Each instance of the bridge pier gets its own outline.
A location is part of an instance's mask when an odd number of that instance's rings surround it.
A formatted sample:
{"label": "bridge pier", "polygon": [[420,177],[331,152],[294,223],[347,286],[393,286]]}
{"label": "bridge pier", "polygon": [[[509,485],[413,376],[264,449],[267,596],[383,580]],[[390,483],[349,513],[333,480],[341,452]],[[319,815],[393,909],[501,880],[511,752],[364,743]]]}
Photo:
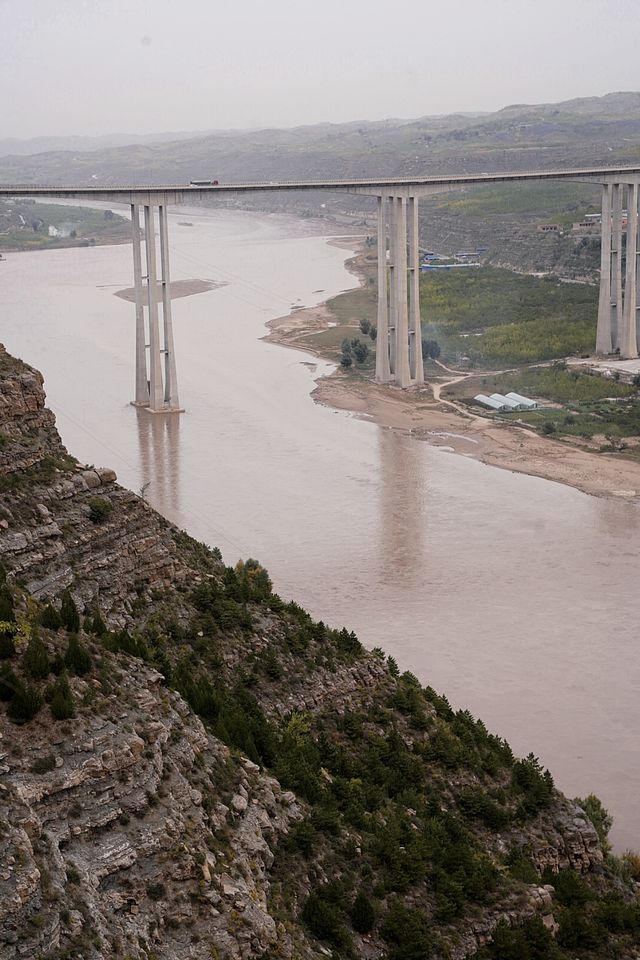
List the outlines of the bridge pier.
{"label": "bridge pier", "polygon": [[[166,204],[143,204],[144,217],[146,277],[142,275],[142,257],[140,229],[140,204],[131,203],[136,330],[136,345],[135,352],[136,364],[134,405],[147,409],[151,413],[180,412],[172,325],[168,234]],[[160,279],[157,272],[157,253],[155,212],[158,208],[160,247]],[[162,313],[162,337],[159,322],[159,309],[161,303]],[[158,300],[158,280],[161,288],[161,301]]]}
{"label": "bridge pier", "polygon": [[[616,353],[623,359],[632,359],[638,357],[638,315],[637,292],[638,264],[638,203],[639,187],[638,180],[634,178],[625,184],[621,182],[604,182],[602,190],[601,245],[601,258],[596,353],[603,356]],[[623,222],[624,192],[626,188],[626,231]]]}
{"label": "bridge pier", "polygon": [[[418,196],[378,194],[378,286],[376,356],[376,382],[383,383],[392,382],[403,388],[413,384],[424,383],[419,291]],[[387,261],[387,234],[389,239],[389,257]]]}

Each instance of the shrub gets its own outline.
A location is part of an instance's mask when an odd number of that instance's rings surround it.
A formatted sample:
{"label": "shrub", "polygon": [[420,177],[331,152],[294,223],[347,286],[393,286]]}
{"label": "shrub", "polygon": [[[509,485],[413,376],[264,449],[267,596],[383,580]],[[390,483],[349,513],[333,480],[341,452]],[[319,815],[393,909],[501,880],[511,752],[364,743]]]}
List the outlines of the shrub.
{"label": "shrub", "polygon": [[583,905],[593,898],[592,892],[586,883],[577,872],[571,869],[566,869],[554,875],[548,870],[544,870],[543,881],[554,886],[558,902],[564,906]]}
{"label": "shrub", "polygon": [[107,499],[98,497],[94,497],[88,501],[89,509],[89,518],[93,523],[98,524],[106,521],[113,509],[113,504]]}
{"label": "shrub", "polygon": [[537,915],[527,919],[521,928],[512,929],[506,922],[501,921],[494,931],[491,944],[485,955],[495,960],[543,960],[559,960],[565,956],[557,947],[551,933],[545,926],[541,918]]}
{"label": "shrub", "polygon": [[63,720],[75,717],[75,706],[72,692],[66,674],[62,673],[57,679],[54,685],[50,707],[53,717],[57,720]]}
{"label": "shrub", "polygon": [[146,890],[149,897],[154,900],[158,900],[165,896],[166,892],[165,885],[159,881],[157,882],[151,882],[147,884]]}
{"label": "shrub", "polygon": [[93,616],[85,619],[85,629],[86,631],[94,634],[99,637],[103,637],[108,631],[107,627],[101,614],[100,609],[96,607]]}
{"label": "shrub", "polygon": [[69,638],[68,644],[64,659],[64,664],[71,674],[82,676],[88,673],[91,668],[91,658],[86,648],[80,641],[76,634],[72,634]]}
{"label": "shrub", "polygon": [[351,918],[354,929],[359,933],[364,934],[370,933],[375,924],[376,916],[375,910],[373,905],[366,895],[360,890],[353,904],[351,911]]}
{"label": "shrub", "polygon": [[7,660],[14,656],[16,651],[14,641],[15,631],[15,627],[12,623],[0,622],[0,660]]}
{"label": "shrub", "polygon": [[365,344],[359,341],[353,348],[353,353],[355,357],[357,362],[361,364],[365,362],[369,355],[369,347]]}
{"label": "shrub", "polygon": [[43,627],[54,630],[59,629],[62,625],[60,614],[55,607],[50,604],[47,604],[42,611],[40,615],[40,623]]}
{"label": "shrub", "polygon": [[345,368],[351,368],[353,361],[351,355],[343,354],[340,361],[341,365]]}
{"label": "shrub", "polygon": [[575,802],[582,808],[593,825],[598,835],[600,842],[605,853],[610,850],[610,844],[608,840],[608,835],[613,823],[613,819],[600,800],[596,795],[590,794],[584,799],[576,798]]}
{"label": "shrub", "polygon": [[50,665],[47,650],[36,628],[34,628],[25,653],[23,661],[24,671],[31,677],[35,679],[43,679],[48,676],[50,669]]}
{"label": "shrub", "polygon": [[9,702],[12,698],[17,688],[19,681],[11,669],[5,664],[0,670],[0,701]]}
{"label": "shrub", "polygon": [[498,830],[504,827],[510,820],[510,814],[489,798],[482,788],[476,787],[466,787],[461,792],[458,798],[458,804],[467,817],[481,819],[491,829]]}
{"label": "shrub", "polygon": [[512,770],[512,785],[514,789],[524,795],[518,809],[518,815],[524,819],[534,816],[543,808],[551,802],[554,787],[553,780],[549,771],[543,770],[538,760],[532,753],[526,759],[515,761]]}
{"label": "shrub", "polygon": [[291,832],[288,839],[288,845],[292,850],[299,851],[306,859],[312,854],[317,836],[316,829],[310,821],[306,819],[297,824]]}
{"label": "shrub", "polygon": [[60,614],[61,625],[71,633],[78,633],[80,626],[80,620],[76,605],[69,590],[68,589],[63,592]]}
{"label": "shrub", "polygon": [[31,765],[30,772],[38,774],[49,772],[55,768],[55,757],[51,754],[44,757],[37,758]]}
{"label": "shrub", "polygon": [[15,622],[15,610],[13,597],[11,592],[5,582],[0,589],[0,622]]}
{"label": "shrub", "polygon": [[427,917],[422,911],[405,907],[397,898],[391,904],[387,912],[381,931],[382,937],[390,945],[389,960],[424,960],[432,955],[433,942]]}
{"label": "shrub", "polygon": [[7,712],[10,719],[17,723],[24,723],[29,721],[35,716],[42,706],[42,699],[36,689],[17,680],[15,691],[11,700],[10,700]]}
{"label": "shrub", "polygon": [[339,906],[327,898],[325,890],[319,892],[312,892],[306,901],[301,914],[301,918],[314,936],[318,939],[327,941],[339,949],[349,946],[349,936],[342,919],[342,915]]}

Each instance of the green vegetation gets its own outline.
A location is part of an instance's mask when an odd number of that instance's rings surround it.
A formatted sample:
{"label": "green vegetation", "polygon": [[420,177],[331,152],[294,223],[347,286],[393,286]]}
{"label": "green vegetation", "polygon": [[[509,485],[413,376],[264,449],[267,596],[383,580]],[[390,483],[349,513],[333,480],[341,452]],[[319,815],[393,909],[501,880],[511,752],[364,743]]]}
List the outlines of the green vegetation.
{"label": "green vegetation", "polygon": [[89,511],[89,517],[93,523],[98,524],[105,522],[110,515],[113,509],[113,505],[110,500],[98,497],[94,497],[88,501]]}
{"label": "green vegetation", "polygon": [[592,185],[561,182],[547,183],[527,183],[488,185],[444,198],[438,198],[435,205],[455,215],[484,217],[506,215],[524,216],[569,226],[575,221],[584,217],[584,213],[600,213],[598,189]]}
{"label": "green vegetation", "polygon": [[[0,250],[31,250],[65,246],[88,246],[96,243],[125,242],[129,239],[130,228],[126,219],[110,210],[98,210],[85,207],[35,202],[27,198],[15,200],[0,200]],[[50,236],[49,225],[56,229],[59,235]]]}
{"label": "green vegetation", "polygon": [[75,633],[70,633],[67,648],[64,658],[64,665],[73,675],[82,676],[90,672],[92,663],[91,658],[86,648]]}
{"label": "green vegetation", "polygon": [[23,663],[24,669],[28,676],[34,679],[42,679],[48,677],[50,670],[50,665],[47,650],[36,627],[34,627],[23,659]]}
{"label": "green vegetation", "polygon": [[67,675],[63,673],[57,678],[52,690],[50,706],[53,717],[57,720],[65,720],[75,717],[75,705],[72,691],[70,687]]}
{"label": "green vegetation", "polygon": [[464,354],[475,364],[530,363],[592,350],[595,342],[597,289],[588,285],[562,283],[555,279],[516,274],[508,270],[485,267],[471,271],[436,271],[420,276],[420,290],[423,336],[440,342],[445,359],[454,361]]}
{"label": "green vegetation", "polygon": [[521,370],[492,376],[486,375],[459,383],[447,395],[471,396],[472,391],[489,393],[496,392],[504,393],[515,392],[528,396],[547,399],[561,404],[595,402],[611,397],[618,398],[631,397],[637,393],[637,388],[595,375],[590,375],[568,367],[563,363],[555,363],[549,366],[526,368]]}
{"label": "green vegetation", "polygon": [[75,602],[69,590],[68,589],[63,592],[60,613],[60,621],[62,626],[68,631],[73,633],[77,633],[80,627],[80,623],[79,616]]}
{"label": "green vegetation", "polygon": [[587,815],[596,830],[601,845],[607,853],[611,847],[608,838],[609,832],[613,824],[613,819],[598,797],[593,794],[589,794],[585,799],[576,798],[576,802],[580,805]]}
{"label": "green vegetation", "polygon": [[[237,753],[267,768],[306,804],[307,815],[280,845],[271,878],[274,899],[281,904],[299,896],[298,920],[338,958],[352,959],[359,936],[371,936],[384,944],[389,960],[418,960],[445,955],[447,939],[482,910],[496,908],[524,892],[524,885],[550,882],[557,887],[557,942],[535,916],[518,928],[501,927],[482,955],[486,960],[517,958],[571,960],[572,951],[629,940],[640,928],[639,907],[629,894],[633,862],[616,865],[617,887],[609,886],[606,899],[598,896],[592,882],[567,871],[555,877],[540,876],[526,848],[518,844],[524,824],[553,814],[557,797],[551,776],[533,755],[517,760],[504,740],[493,735],[467,711],[454,710],[446,699],[378,651],[368,655],[353,632],[330,628],[274,594],[267,570],[254,558],[226,568],[209,554],[212,573],[182,595],[192,613],[178,623],[171,608],[128,630],[109,631],[97,606],[84,616],[84,633],[70,590],[62,596],[63,626],[53,607],[26,606],[8,584],[2,595],[5,612],[18,612],[21,633],[31,638],[0,669],[0,697],[12,722],[24,725],[39,713],[64,722],[89,709],[86,698],[77,706],[69,676],[86,676],[100,667],[99,697],[115,692],[108,677],[116,659],[138,657],[162,671],[167,684],[179,691],[212,732]],[[339,711],[329,703],[317,711],[294,710],[285,716],[266,713],[260,691],[269,690],[277,700],[289,695],[291,681],[317,669],[340,676],[366,657],[379,673],[366,698],[344,703]],[[582,802],[605,843],[611,818],[592,795]],[[510,852],[501,860],[488,838],[500,832]],[[51,770],[51,755],[33,762],[32,771],[43,775]],[[166,893],[159,880],[146,890],[151,899],[160,900]],[[264,630],[271,635],[268,649],[254,647]],[[231,668],[226,667],[221,644],[236,657]],[[215,798],[204,797],[205,810]]]}
{"label": "green vegetation", "polygon": [[625,438],[637,438],[640,434],[640,395],[638,387],[578,371],[561,362],[544,367],[535,367],[492,376],[488,375],[468,378],[452,386],[446,396],[457,397],[471,404],[474,394],[499,392],[505,394],[511,391],[537,398],[547,399],[563,407],[543,407],[536,410],[500,414],[500,419],[515,420],[528,424],[546,435],[574,437],[586,440],[599,436],[607,441],[601,445],[602,452],[621,452],[627,450],[632,455],[637,448],[625,442]]}

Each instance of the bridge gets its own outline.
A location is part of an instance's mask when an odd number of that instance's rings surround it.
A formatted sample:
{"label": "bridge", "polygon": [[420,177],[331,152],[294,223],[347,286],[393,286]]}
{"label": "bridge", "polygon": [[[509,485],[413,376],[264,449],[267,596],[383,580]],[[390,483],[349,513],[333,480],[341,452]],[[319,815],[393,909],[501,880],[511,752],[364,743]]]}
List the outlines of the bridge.
{"label": "bridge", "polygon": [[[136,328],[135,404],[157,414],[180,411],[171,312],[170,271],[167,208],[220,195],[301,191],[330,191],[377,197],[378,271],[376,381],[406,387],[424,383],[419,292],[418,205],[421,197],[490,184],[556,181],[600,183],[602,195],[600,284],[596,344],[596,353],[603,356],[614,353],[625,359],[637,357],[640,332],[637,297],[638,251],[638,198],[640,186],[640,165],[454,176],[267,182],[196,185],[53,186],[28,184],[0,185],[0,197],[33,197],[129,204],[131,209]],[[144,219],[144,255],[146,274],[143,270],[141,211]],[[156,209],[158,220],[160,271],[156,235]]]}

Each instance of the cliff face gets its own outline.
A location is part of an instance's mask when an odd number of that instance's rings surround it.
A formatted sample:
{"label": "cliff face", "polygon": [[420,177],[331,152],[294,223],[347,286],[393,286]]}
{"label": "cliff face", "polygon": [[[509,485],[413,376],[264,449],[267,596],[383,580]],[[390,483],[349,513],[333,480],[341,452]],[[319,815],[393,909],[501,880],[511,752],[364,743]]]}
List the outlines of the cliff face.
{"label": "cliff face", "polygon": [[[366,652],[353,634],[316,624],[298,607],[274,596],[265,570],[254,561],[227,570],[217,555],[173,528],[138,497],[118,486],[111,470],[82,467],[67,455],[45,406],[41,375],[0,352],[0,558],[6,577],[0,597],[0,956],[165,959],[269,957],[423,958],[475,956],[501,930],[523,928],[522,936],[548,937],[548,950],[559,950],[549,934],[573,907],[558,903],[549,880],[556,875],[618,899],[633,921],[633,888],[608,874],[596,831],[579,806],[559,795],[534,758],[518,762],[504,742],[387,661],[381,651]],[[618,935],[629,957],[634,956],[626,926]]]}
{"label": "cliff face", "polygon": [[179,696],[163,687],[159,673],[142,667],[134,677],[112,665],[109,679],[74,682],[74,692],[92,707],[72,722],[53,728],[42,721],[4,731],[3,742],[1,913],[0,956],[57,956],[62,945],[76,956],[127,956],[134,949],[174,960],[216,956],[257,957],[277,939],[276,924],[267,909],[268,871],[275,859],[270,845],[302,815],[295,799],[249,761],[233,761],[227,748],[208,733]]}
{"label": "cliff face", "polygon": [[35,598],[43,599],[57,596],[71,584],[80,602],[88,603],[99,594],[102,608],[122,623],[137,598],[178,584],[186,577],[187,565],[179,560],[174,536],[167,523],[138,497],[115,484],[116,474],[108,468],[82,468],[68,455],[55,428],[55,416],[45,407],[42,375],[11,357],[0,347],[0,493],[0,560]]}

